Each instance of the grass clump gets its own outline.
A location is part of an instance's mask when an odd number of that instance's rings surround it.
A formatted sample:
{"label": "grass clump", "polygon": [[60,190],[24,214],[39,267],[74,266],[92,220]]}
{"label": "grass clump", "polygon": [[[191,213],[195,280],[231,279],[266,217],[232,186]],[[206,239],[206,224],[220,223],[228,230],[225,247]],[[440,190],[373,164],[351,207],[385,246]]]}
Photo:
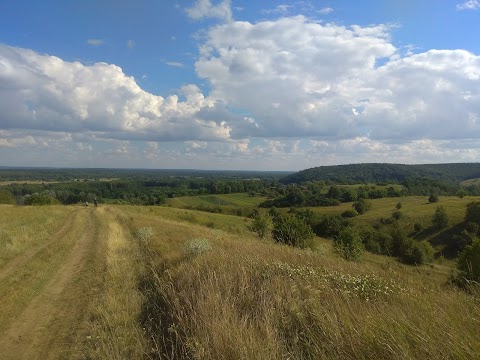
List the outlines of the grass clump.
{"label": "grass clump", "polygon": [[187,241],[185,245],[187,253],[190,255],[196,256],[208,251],[209,251],[213,248],[212,247],[209,240],[204,238],[197,238]]}

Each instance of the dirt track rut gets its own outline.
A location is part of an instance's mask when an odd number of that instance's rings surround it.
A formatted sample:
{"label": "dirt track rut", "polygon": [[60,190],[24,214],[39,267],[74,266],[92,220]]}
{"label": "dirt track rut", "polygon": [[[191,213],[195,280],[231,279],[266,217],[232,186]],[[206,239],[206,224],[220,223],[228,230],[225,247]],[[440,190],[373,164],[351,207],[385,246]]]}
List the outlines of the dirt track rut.
{"label": "dirt track rut", "polygon": [[[14,359],[52,359],[71,358],[65,351],[75,334],[80,318],[83,316],[86,302],[84,289],[89,285],[82,281],[80,285],[76,283],[85,265],[88,254],[97,238],[96,229],[97,214],[93,209],[86,209],[80,213],[74,212],[53,238],[59,241],[68,236],[75,236],[74,243],[57,269],[43,288],[12,322],[6,331],[0,335],[0,358],[5,360]],[[15,259],[4,269],[0,275],[5,277],[48,246],[55,246],[53,240]],[[79,221],[84,221],[83,231],[77,234]]]}

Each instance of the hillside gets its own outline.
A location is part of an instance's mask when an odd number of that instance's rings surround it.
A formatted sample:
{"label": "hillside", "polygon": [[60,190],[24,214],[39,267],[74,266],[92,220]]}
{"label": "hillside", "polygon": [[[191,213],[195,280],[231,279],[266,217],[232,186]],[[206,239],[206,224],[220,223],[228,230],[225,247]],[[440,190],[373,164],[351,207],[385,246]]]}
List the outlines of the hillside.
{"label": "hillside", "polygon": [[[59,358],[80,359],[141,359],[362,359],[370,358],[393,359],[474,359],[480,352],[480,341],[477,335],[480,310],[477,298],[447,283],[452,269],[447,262],[418,267],[407,266],[387,257],[367,253],[361,263],[344,261],[333,250],[331,241],[315,238],[316,245],[308,251],[258,239],[249,230],[250,219],[233,216],[162,207],[104,205],[99,207],[61,206],[26,207],[0,206],[0,295],[0,344],[2,359]],[[405,212],[416,210],[421,204],[405,203]],[[378,209],[390,209],[392,205],[379,202]]]}
{"label": "hillside", "polygon": [[393,164],[369,163],[367,164],[358,164],[327,166],[322,166],[308,169],[286,176],[279,181],[285,184],[300,183],[310,181],[328,180],[341,183],[383,183],[402,182],[407,179],[418,178],[427,178],[444,181],[460,182],[466,180],[480,177],[480,163],[424,164],[413,165]]}

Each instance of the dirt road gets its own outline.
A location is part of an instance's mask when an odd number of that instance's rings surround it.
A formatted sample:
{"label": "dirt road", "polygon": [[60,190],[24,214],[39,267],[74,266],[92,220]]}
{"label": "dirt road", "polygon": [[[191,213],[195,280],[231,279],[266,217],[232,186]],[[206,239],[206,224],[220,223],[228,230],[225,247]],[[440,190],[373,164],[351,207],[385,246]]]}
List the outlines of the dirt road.
{"label": "dirt road", "polygon": [[[92,289],[98,285],[95,279],[85,279],[85,273],[92,272],[92,267],[101,267],[98,255],[95,251],[99,249],[97,224],[98,216],[94,209],[79,209],[70,216],[62,227],[54,235],[51,240],[36,248],[30,250],[11,261],[0,273],[0,281],[6,281],[25,267],[31,266],[34,271],[45,272],[46,276],[40,277],[37,283],[31,283],[34,276],[22,277],[15,281],[19,289],[24,286],[39,288],[31,299],[25,300],[24,306],[17,307],[4,332],[0,334],[0,359],[57,359],[74,357],[73,350],[78,346],[73,346],[81,330]],[[16,287],[8,289],[3,282],[2,291],[18,291]],[[53,264],[51,268],[40,264]],[[20,293],[17,298],[23,299]]]}

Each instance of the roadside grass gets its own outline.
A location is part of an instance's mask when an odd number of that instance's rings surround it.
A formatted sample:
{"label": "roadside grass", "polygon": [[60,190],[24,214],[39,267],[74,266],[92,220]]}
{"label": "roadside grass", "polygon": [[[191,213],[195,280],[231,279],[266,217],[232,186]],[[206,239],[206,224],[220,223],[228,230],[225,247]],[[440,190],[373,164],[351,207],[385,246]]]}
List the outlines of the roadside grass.
{"label": "roadside grass", "polygon": [[94,359],[138,359],[143,358],[147,348],[148,341],[145,334],[138,321],[144,300],[143,296],[138,288],[138,282],[146,262],[142,256],[137,242],[123,226],[124,222],[112,207],[101,207],[97,212],[99,219],[99,242],[104,244],[104,273],[95,275],[103,278],[101,288],[91,306],[92,320],[89,326],[85,329],[84,334],[88,334],[86,338],[86,348],[87,358]]}
{"label": "roadside grass", "polygon": [[47,242],[51,237],[65,222],[68,217],[76,208],[71,207],[66,208],[61,206],[41,207],[21,207],[9,205],[0,205],[0,270],[12,259],[28,250]]}
{"label": "roadside grass", "polygon": [[[153,235],[150,244],[150,271],[145,274],[145,282],[149,283],[144,310],[145,325],[150,333],[155,350],[150,356],[157,358],[235,359],[240,358],[271,359],[368,359],[372,358],[393,359],[455,358],[464,359],[475,358],[480,352],[480,341],[478,334],[480,311],[480,300],[449,285],[447,268],[413,267],[400,264],[393,259],[375,255],[367,256],[362,263],[353,263],[342,260],[327,249],[329,243],[318,240],[326,251],[321,252],[296,249],[257,239],[247,233],[240,235],[187,222],[181,218],[182,211],[170,212],[168,220],[162,213],[133,207],[122,207],[131,228],[152,227]],[[185,249],[185,243],[198,238],[207,239],[210,249],[193,256]],[[220,215],[207,214],[214,222]]]}
{"label": "roadside grass", "polygon": [[[0,278],[1,305],[0,310],[0,331],[5,330],[9,324],[35,296],[39,294],[61,265],[66,255],[71,249],[77,238],[82,235],[83,230],[87,223],[87,216],[86,212],[80,212],[69,229],[51,245],[40,249],[38,253],[4,278]],[[62,207],[52,206],[51,207],[19,208],[13,208],[5,215],[13,221],[10,225],[13,230],[16,226],[25,227],[24,232],[19,240],[22,243],[17,252],[28,250],[29,246],[34,246],[51,239],[57,229],[73,210]]]}

